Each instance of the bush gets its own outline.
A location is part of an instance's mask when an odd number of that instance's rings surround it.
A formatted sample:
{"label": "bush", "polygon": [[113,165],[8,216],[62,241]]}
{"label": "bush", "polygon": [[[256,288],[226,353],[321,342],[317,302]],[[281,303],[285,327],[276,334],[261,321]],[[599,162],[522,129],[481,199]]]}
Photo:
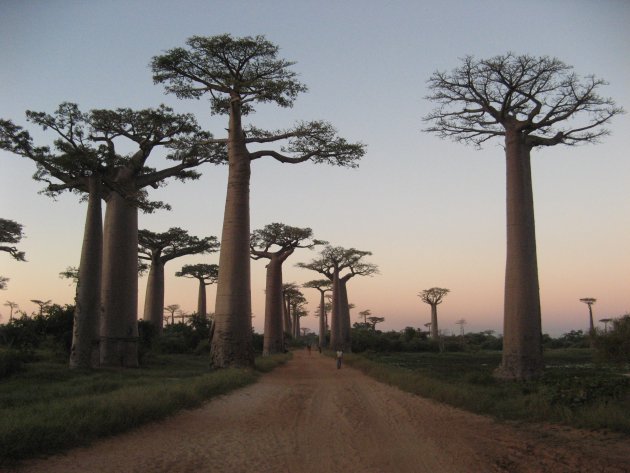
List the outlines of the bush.
{"label": "bush", "polygon": [[12,350],[0,350],[0,380],[7,377],[22,370],[23,368],[23,355],[19,351],[10,349]]}
{"label": "bush", "polygon": [[613,320],[613,325],[611,330],[606,333],[599,333],[594,337],[593,344],[596,351],[596,356],[599,360],[620,363],[630,363],[630,314],[625,315]]}

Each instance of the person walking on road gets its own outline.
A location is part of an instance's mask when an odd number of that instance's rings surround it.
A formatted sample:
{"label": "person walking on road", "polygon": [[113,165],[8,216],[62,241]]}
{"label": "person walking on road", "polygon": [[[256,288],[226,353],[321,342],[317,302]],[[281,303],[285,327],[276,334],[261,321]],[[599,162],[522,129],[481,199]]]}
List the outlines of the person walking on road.
{"label": "person walking on road", "polygon": [[340,349],[339,348],[336,352],[337,369],[340,369],[342,364],[343,355],[343,351]]}

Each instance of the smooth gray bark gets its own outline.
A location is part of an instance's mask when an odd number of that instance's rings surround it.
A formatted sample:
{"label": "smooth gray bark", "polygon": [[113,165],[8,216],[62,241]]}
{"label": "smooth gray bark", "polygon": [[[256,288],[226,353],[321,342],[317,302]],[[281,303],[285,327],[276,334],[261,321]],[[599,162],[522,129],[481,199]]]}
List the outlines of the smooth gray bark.
{"label": "smooth gray bark", "polygon": [[266,283],[265,317],[264,328],[263,356],[265,356],[277,353],[282,353],[284,349],[283,334],[283,306],[282,283],[282,267],[283,259],[278,255],[272,255],[267,266]]}
{"label": "smooth gray bark", "polygon": [[72,346],[69,363],[70,368],[88,369],[98,367],[99,363],[99,321],[101,301],[101,291],[103,240],[101,196],[101,185],[99,176],[92,176],[88,178],[89,191],[85,225],[76,292],[76,304],[74,314]]}
{"label": "smooth gray bark", "polygon": [[504,335],[502,363],[496,373],[498,377],[509,379],[532,379],[540,376],[543,370],[541,316],[535,233],[534,209],[530,157],[531,148],[518,133],[508,131],[506,135],[507,213],[507,248],[504,311]]}
{"label": "smooth gray bark", "polygon": [[203,278],[199,278],[198,281],[199,281],[198,298],[197,311],[198,315],[203,316],[207,315],[206,291],[206,284]]}
{"label": "smooth gray bark", "polygon": [[325,290],[318,289],[320,293],[320,303],[319,326],[319,344],[321,348],[326,347],[326,321],[325,298]]}
{"label": "smooth gray bark", "polygon": [[100,358],[102,366],[123,367],[138,367],[138,331],[137,316],[138,294],[138,271],[137,262],[138,240],[138,208],[127,201],[118,193],[112,192],[107,202],[105,215],[104,236],[102,294],[101,332],[101,347]]}
{"label": "smooth gray bark", "polygon": [[147,281],[143,319],[151,323],[155,328],[158,335],[162,335],[163,329],[164,295],[165,290],[164,281],[164,264],[159,256],[152,259]]}
{"label": "smooth gray bark", "polygon": [[438,324],[437,313],[437,304],[430,304],[431,310],[431,337],[436,340],[439,336]]}

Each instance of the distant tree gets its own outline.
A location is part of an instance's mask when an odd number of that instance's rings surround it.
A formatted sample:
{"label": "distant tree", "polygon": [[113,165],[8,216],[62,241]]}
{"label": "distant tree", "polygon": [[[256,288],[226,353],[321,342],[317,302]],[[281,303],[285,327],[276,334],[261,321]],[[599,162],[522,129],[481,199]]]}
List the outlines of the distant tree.
{"label": "distant tree", "polygon": [[172,326],[174,323],[175,313],[180,310],[180,305],[178,304],[172,304],[165,307],[164,306],[164,311],[168,312],[170,316],[170,322]]}
{"label": "distant tree", "polygon": [[71,284],[78,284],[79,280],[79,268],[75,267],[69,266],[64,270],[59,273],[59,277],[63,279],[69,279],[71,282]]}
{"label": "distant tree", "polygon": [[366,310],[359,312],[359,316],[363,319],[363,323],[366,324],[367,324],[367,317],[371,315],[371,310],[367,309]]}
{"label": "distant tree", "polygon": [[368,317],[367,316],[367,321],[371,324],[372,330],[376,331],[376,324],[383,322],[385,319],[384,317],[372,316]]}
{"label": "distant tree", "polygon": [[[254,356],[251,338],[251,291],[249,249],[249,187],[251,162],[256,159],[271,158],[283,163],[299,163],[307,161],[350,167],[355,167],[366,150],[363,144],[352,144],[337,136],[336,131],[330,124],[320,121],[299,123],[289,130],[269,131],[243,126],[242,118],[253,111],[256,103],[274,103],[281,107],[290,107],[299,93],[307,90],[290,69],[294,63],[278,58],[278,47],[261,36],[237,38],[225,34],[211,37],[194,36],[187,40],[187,48],[175,48],[160,56],[154,57],[152,63],[154,83],[165,83],[166,90],[181,98],[200,98],[205,95],[210,97],[212,114],[228,114],[228,138],[214,141],[228,146],[229,173],[220,258],[221,271],[217,288],[216,323],[211,352],[212,364],[218,367],[239,366],[253,366]],[[247,147],[254,143],[265,144],[286,142],[279,150],[276,146],[251,152]]]}
{"label": "distant tree", "polygon": [[10,308],[10,312],[9,321],[13,320],[13,314],[14,310],[18,309],[19,307],[20,306],[16,303],[11,301],[5,301],[7,302],[3,305]]}
{"label": "distant tree", "polygon": [[279,223],[273,223],[251,233],[250,241],[251,258],[255,260],[264,258],[268,260],[266,278],[266,295],[263,352],[263,356],[284,352],[283,335],[282,270],[283,262],[298,248],[312,248],[316,245],[325,243],[312,238],[312,229],[294,227]]}
{"label": "distant tree", "polygon": [[43,300],[31,300],[31,302],[32,302],[39,306],[39,312],[38,314],[40,317],[43,316],[44,311],[51,306],[51,300],[41,301]]}
{"label": "distant tree", "polygon": [[6,277],[2,276],[0,276],[0,290],[5,290],[6,288],[7,283],[10,279]]}
{"label": "distant tree", "polygon": [[298,267],[315,271],[323,275],[331,281],[332,289],[331,346],[335,349],[341,349],[347,352],[351,351],[351,325],[347,291],[347,281],[355,276],[370,276],[378,273],[378,266],[361,261],[366,256],[370,256],[371,252],[358,250],[353,248],[349,249],[327,245],[322,251],[319,258],[312,260],[309,264],[299,263]]}
{"label": "distant tree", "polygon": [[613,117],[624,112],[612,99],[602,97],[596,92],[605,82],[591,75],[582,80],[565,64],[556,58],[509,54],[478,60],[471,56],[463,58],[461,66],[449,73],[436,71],[428,81],[431,93],[427,98],[439,106],[424,118],[431,124],[425,131],[460,142],[473,144],[479,146],[496,137],[504,139],[507,171],[507,252],[504,315],[504,344],[502,364],[496,373],[497,377],[520,380],[539,377],[543,370],[541,335],[541,321],[530,154],[532,148],[552,146],[560,144],[572,145],[595,142],[609,133],[604,127]]}
{"label": "distant tree", "polygon": [[612,328],[606,333],[592,338],[597,358],[607,361],[622,364],[630,362],[630,313],[622,316],[612,319]]}
{"label": "distant tree", "polygon": [[167,232],[157,233],[144,229],[138,231],[138,258],[150,262],[150,266],[146,293],[143,319],[154,325],[157,335],[161,335],[163,326],[164,289],[164,268],[166,263],[174,259],[187,255],[211,253],[218,251],[219,243],[215,236],[200,238],[189,235],[187,231],[177,227],[172,227]]}
{"label": "distant tree", "polygon": [[198,293],[197,314],[200,316],[207,316],[206,289],[207,285],[215,284],[218,280],[219,266],[215,264],[201,264],[188,265],[184,265],[181,270],[175,273],[176,277],[196,278],[199,284]]}
{"label": "distant tree", "polygon": [[325,296],[326,292],[332,291],[332,284],[330,280],[326,279],[319,280],[312,280],[303,284],[302,287],[316,289],[320,293],[319,316],[318,314],[319,322],[319,346],[323,348],[327,346],[326,342],[327,320],[326,313],[327,315]]}
{"label": "distant tree", "polygon": [[589,333],[592,337],[595,333],[595,329],[593,319],[592,305],[596,303],[597,299],[596,298],[592,298],[588,297],[590,298],[582,298],[581,297],[580,302],[584,303],[588,306],[589,314]]}
{"label": "distant tree", "polygon": [[454,323],[460,326],[460,334],[463,340],[464,335],[465,335],[464,331],[464,327],[467,323],[468,322],[464,319],[460,319]]}
{"label": "distant tree", "polygon": [[431,306],[431,322],[430,329],[432,338],[437,339],[439,330],[438,331],[437,309],[437,305],[441,304],[444,298],[450,291],[450,289],[435,287],[421,291],[418,295],[422,301]]}
{"label": "distant tree", "polygon": [[607,333],[608,331],[608,324],[614,320],[611,318],[604,318],[599,320],[600,322],[604,323],[604,333]]}
{"label": "distant tree", "polygon": [[306,303],[306,299],[304,295],[300,290],[298,285],[294,283],[285,283],[282,290],[284,306],[285,327],[288,325],[290,335],[294,338],[298,337],[300,333],[300,323],[299,325],[300,312]]}

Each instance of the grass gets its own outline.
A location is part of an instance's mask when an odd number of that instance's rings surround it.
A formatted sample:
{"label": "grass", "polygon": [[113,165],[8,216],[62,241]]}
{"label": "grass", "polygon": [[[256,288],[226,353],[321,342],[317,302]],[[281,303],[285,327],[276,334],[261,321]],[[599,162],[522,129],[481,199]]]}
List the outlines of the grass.
{"label": "grass", "polygon": [[83,445],[102,437],[113,435],[168,416],[182,409],[198,407],[211,398],[255,382],[261,372],[266,372],[287,361],[291,355],[279,355],[256,359],[256,370],[234,369],[209,371],[207,358],[184,355],[151,356],[143,368],[135,370],[111,370],[107,369],[85,372],[69,371],[65,365],[45,361],[25,364],[25,369],[0,382],[0,466],[23,459],[57,453],[72,447]]}
{"label": "grass", "polygon": [[545,421],[592,429],[607,429],[630,435],[630,378],[624,376],[622,367],[610,365],[594,364],[589,350],[551,350],[545,353],[546,371],[541,380],[525,382],[505,382],[497,380],[492,376],[493,369],[501,363],[501,352],[453,353],[376,353],[347,356],[346,362],[380,381],[397,386],[403,390],[481,414],[492,416],[499,419],[525,421]]}

